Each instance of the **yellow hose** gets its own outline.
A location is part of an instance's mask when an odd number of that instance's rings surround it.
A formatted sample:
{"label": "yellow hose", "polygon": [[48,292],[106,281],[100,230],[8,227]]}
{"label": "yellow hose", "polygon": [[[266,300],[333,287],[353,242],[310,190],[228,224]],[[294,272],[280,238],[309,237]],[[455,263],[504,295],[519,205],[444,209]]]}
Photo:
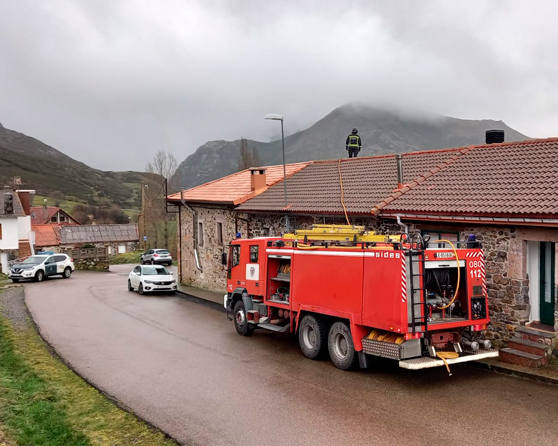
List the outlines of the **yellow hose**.
{"label": "yellow hose", "polygon": [[455,352],[450,352],[445,351],[441,352],[437,352],[436,355],[443,361],[446,368],[448,372],[449,376],[452,376],[447,359],[454,359],[459,357],[459,354]]}
{"label": "yellow hose", "polygon": [[344,200],[344,190],[342,177],[341,168],[341,159],[339,159],[338,162],[338,169],[340,186],[341,198],[341,203],[343,208],[346,221],[347,225],[351,225],[347,212],[347,211]]}
{"label": "yellow hose", "polygon": [[447,305],[440,307],[436,307],[436,309],[441,310],[447,309],[449,307],[453,304],[458,294],[460,283],[460,268],[458,254],[454,244],[451,241],[442,239],[443,240],[438,240],[434,241],[437,243],[442,242],[448,243],[451,247],[454,253],[455,259],[456,257],[457,267],[457,280],[455,292],[453,297]]}

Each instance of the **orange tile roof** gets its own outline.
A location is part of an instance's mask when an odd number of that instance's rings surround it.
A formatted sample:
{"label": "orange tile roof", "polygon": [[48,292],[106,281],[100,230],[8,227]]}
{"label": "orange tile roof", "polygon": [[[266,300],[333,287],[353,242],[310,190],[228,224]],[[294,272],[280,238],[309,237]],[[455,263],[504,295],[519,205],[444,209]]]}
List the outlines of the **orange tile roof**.
{"label": "orange tile roof", "polygon": [[[263,166],[261,169],[265,169],[267,187],[255,194],[251,189],[250,168],[212,181],[183,191],[181,197],[187,202],[227,203],[228,204],[238,205],[258,195],[274,184],[283,179],[283,165]],[[312,162],[301,162],[286,164],[286,172],[288,177],[303,169]],[[180,192],[169,195],[167,198],[170,201],[179,201],[181,198]]]}
{"label": "orange tile roof", "polygon": [[60,229],[61,225],[53,224],[42,224],[40,225],[32,225],[32,229],[35,233],[35,246],[38,247],[56,246],[60,244]]}

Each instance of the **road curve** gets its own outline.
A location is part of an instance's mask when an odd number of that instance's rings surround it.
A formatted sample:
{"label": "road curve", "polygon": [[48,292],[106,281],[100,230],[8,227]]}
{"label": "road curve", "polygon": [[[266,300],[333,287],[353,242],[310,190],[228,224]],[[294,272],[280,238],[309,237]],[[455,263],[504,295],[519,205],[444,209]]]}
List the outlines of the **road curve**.
{"label": "road curve", "polygon": [[464,365],[454,367],[454,374],[450,379],[442,368],[413,372],[382,363],[370,371],[340,372],[327,361],[310,361],[301,355],[294,340],[284,335],[259,332],[248,338],[239,337],[223,314],[210,307],[169,296],[142,296],[126,291],[127,266],[112,273],[77,272],[70,280],[56,279],[25,285],[26,302],[42,334],[79,373],[143,417],[184,444],[201,445],[352,445],[522,444],[557,445],[555,425],[558,413],[558,388],[488,372]]}

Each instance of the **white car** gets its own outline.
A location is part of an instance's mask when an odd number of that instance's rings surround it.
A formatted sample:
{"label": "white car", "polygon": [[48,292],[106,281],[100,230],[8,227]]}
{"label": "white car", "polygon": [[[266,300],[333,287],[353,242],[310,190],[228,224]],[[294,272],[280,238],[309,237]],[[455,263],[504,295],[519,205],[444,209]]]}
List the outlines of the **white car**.
{"label": "white car", "polygon": [[168,271],[164,266],[156,265],[138,265],[130,272],[128,280],[128,290],[131,291],[137,290],[139,294],[150,292],[164,291],[174,293],[177,288],[177,283],[171,272]]}
{"label": "white car", "polygon": [[165,264],[169,266],[172,264],[172,257],[170,253],[167,249],[149,249],[141,255],[141,264]]}
{"label": "white car", "polygon": [[24,279],[33,279],[38,282],[42,281],[46,278],[51,276],[60,275],[64,278],[70,278],[72,273],[75,269],[73,261],[68,255],[59,253],[50,253],[46,254],[39,254],[28,257],[24,261],[12,264],[9,273],[9,277],[14,283]]}

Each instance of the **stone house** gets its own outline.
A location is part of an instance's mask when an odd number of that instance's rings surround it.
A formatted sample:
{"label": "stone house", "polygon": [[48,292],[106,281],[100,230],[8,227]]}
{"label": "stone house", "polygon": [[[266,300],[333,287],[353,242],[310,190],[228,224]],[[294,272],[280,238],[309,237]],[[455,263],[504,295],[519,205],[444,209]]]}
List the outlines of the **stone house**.
{"label": "stone house", "polygon": [[[269,220],[269,226],[259,224],[257,232],[252,228],[249,220],[242,215],[235,212],[235,208],[240,204],[262,193],[274,184],[281,181],[284,173],[282,165],[247,169],[184,191],[167,196],[168,203],[178,206],[178,242],[179,280],[186,284],[214,291],[221,291],[227,286],[222,261],[222,255],[227,249],[228,244],[239,233],[244,237],[249,237],[255,234],[274,234],[275,217]],[[288,177],[307,166],[310,163],[295,163],[286,165],[286,173]]]}
{"label": "stone house", "polygon": [[[204,219],[214,218],[224,211],[234,225],[227,234],[229,241],[239,227],[243,236],[278,235],[285,230],[284,219],[288,215],[291,226],[298,228],[307,227],[314,223],[342,223],[361,224],[380,232],[401,230],[396,223],[397,215],[410,227],[432,237],[465,240],[469,234],[475,234],[484,246],[487,264],[487,283],[492,322],[490,330],[492,338],[498,341],[508,340],[517,327],[528,324],[551,331],[556,324],[556,282],[557,266],[555,261],[558,232],[558,138],[405,153],[399,156],[389,155],[327,161],[313,161],[287,179],[288,203],[285,207],[282,181],[237,205],[230,204],[226,207],[217,203],[205,210]],[[217,245],[210,237],[198,249],[197,257],[203,260],[203,274],[189,271],[194,267],[195,255],[187,246],[193,225],[183,208],[182,279],[196,286],[223,291],[225,276],[219,255],[225,249],[221,239]]]}
{"label": "stone house", "polygon": [[96,248],[105,248],[107,254],[111,255],[133,251],[138,249],[139,239],[137,224],[100,224],[98,225],[68,225],[60,227],[60,250],[65,250],[87,246],[92,246]]}

